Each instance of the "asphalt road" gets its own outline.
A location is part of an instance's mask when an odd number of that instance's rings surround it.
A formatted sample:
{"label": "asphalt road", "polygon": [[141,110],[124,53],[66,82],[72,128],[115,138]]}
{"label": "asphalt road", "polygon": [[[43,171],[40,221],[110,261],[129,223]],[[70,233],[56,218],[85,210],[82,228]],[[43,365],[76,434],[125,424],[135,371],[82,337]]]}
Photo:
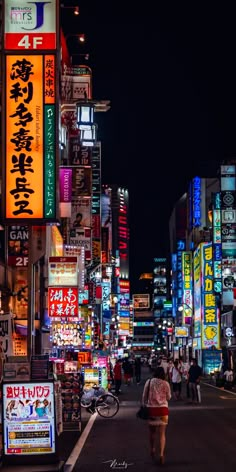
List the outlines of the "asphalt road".
{"label": "asphalt road", "polygon": [[139,406],[145,378],[150,374],[146,367],[143,371],[143,379],[140,385],[133,384],[129,387],[122,386],[122,392],[120,396],[120,409],[117,415],[111,419],[105,419],[95,416],[94,422],[81,450],[78,455],[72,472],[110,472],[120,470],[126,470],[130,472],[141,472],[154,471],[161,468],[166,471],[181,472],[234,472],[236,467],[236,395],[201,384],[202,401],[200,405],[189,405],[186,398],[182,401],[170,401],[170,414],[167,432],[166,461],[164,467],[152,462],[149,456],[148,431],[146,422],[136,418],[136,412]]}

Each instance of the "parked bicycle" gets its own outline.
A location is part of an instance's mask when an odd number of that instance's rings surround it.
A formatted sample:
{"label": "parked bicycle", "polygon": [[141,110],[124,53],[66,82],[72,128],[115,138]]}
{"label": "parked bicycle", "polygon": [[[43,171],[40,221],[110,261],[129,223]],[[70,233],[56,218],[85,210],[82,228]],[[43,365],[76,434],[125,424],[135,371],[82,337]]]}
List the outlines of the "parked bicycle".
{"label": "parked bicycle", "polygon": [[[111,393],[106,391],[98,386],[94,386],[93,388],[87,391],[85,390],[82,391],[82,394],[80,399],[81,407],[86,408],[86,410],[92,414],[96,411],[101,417],[106,418],[112,418],[118,413],[119,409],[119,401],[117,397]],[[103,393],[100,393],[101,389]]]}

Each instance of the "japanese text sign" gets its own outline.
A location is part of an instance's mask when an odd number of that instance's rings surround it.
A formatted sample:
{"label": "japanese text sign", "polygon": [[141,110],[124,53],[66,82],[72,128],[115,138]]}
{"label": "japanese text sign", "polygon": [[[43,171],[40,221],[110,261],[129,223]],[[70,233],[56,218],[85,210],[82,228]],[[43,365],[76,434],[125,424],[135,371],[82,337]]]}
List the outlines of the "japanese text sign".
{"label": "japanese text sign", "polygon": [[7,56],[6,61],[6,197],[5,214],[7,219],[39,220],[40,219],[51,220],[56,218],[56,187],[55,128],[56,124],[55,115],[55,57],[51,55],[47,56],[37,55],[20,55],[16,56]]}
{"label": "japanese text sign", "polygon": [[216,298],[214,292],[214,284],[213,261],[213,249],[211,243],[203,243],[201,247],[202,251],[202,306],[203,310],[202,329],[202,349],[208,349],[212,347],[219,348],[219,333],[220,329],[219,324],[219,319],[216,301]]}
{"label": "japanese text sign", "polygon": [[70,287],[74,286],[78,287],[78,268],[77,257],[49,257],[48,272],[48,277],[49,283],[48,281],[49,286],[70,286]]}
{"label": "japanese text sign", "polygon": [[74,288],[68,287],[48,287],[48,312],[49,316],[54,317],[78,317],[78,288],[72,287]]}

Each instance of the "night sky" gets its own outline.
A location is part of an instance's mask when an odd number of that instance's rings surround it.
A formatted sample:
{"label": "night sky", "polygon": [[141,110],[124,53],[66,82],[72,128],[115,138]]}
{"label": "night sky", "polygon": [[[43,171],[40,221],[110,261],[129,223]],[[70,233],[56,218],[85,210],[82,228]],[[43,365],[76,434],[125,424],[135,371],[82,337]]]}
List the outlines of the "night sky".
{"label": "night sky", "polygon": [[[142,272],[151,272],[153,258],[168,256],[168,222],[175,203],[187,189],[189,180],[198,175],[202,177],[214,177],[221,163],[236,156],[236,90],[235,57],[236,32],[233,9],[221,3],[221,9],[213,4],[208,6],[190,2],[151,2],[144,2],[145,7],[127,10],[129,2],[92,2],[88,0],[76,2],[68,0],[68,5],[80,4],[80,16],[74,17],[70,9],[63,11],[62,25],[65,33],[86,33],[87,44],[77,49],[71,37],[70,47],[73,53],[90,53],[88,64],[93,70],[93,98],[111,100],[111,111],[95,115],[98,126],[98,137],[102,144],[102,183],[116,183],[129,189],[130,203],[130,274],[133,293],[138,287],[138,278]],[[81,62],[80,57],[74,56],[74,62]]]}

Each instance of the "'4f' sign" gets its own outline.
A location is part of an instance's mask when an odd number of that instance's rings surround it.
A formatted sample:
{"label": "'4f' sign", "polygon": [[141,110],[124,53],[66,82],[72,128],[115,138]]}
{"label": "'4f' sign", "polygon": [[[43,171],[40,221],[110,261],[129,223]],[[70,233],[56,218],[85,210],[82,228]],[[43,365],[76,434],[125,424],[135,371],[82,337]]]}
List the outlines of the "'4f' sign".
{"label": "'4f' sign", "polygon": [[43,43],[43,37],[34,37],[34,35],[24,35],[20,41],[18,42],[18,46],[21,50],[21,48],[28,49],[35,49],[39,48],[40,50],[40,47]]}

